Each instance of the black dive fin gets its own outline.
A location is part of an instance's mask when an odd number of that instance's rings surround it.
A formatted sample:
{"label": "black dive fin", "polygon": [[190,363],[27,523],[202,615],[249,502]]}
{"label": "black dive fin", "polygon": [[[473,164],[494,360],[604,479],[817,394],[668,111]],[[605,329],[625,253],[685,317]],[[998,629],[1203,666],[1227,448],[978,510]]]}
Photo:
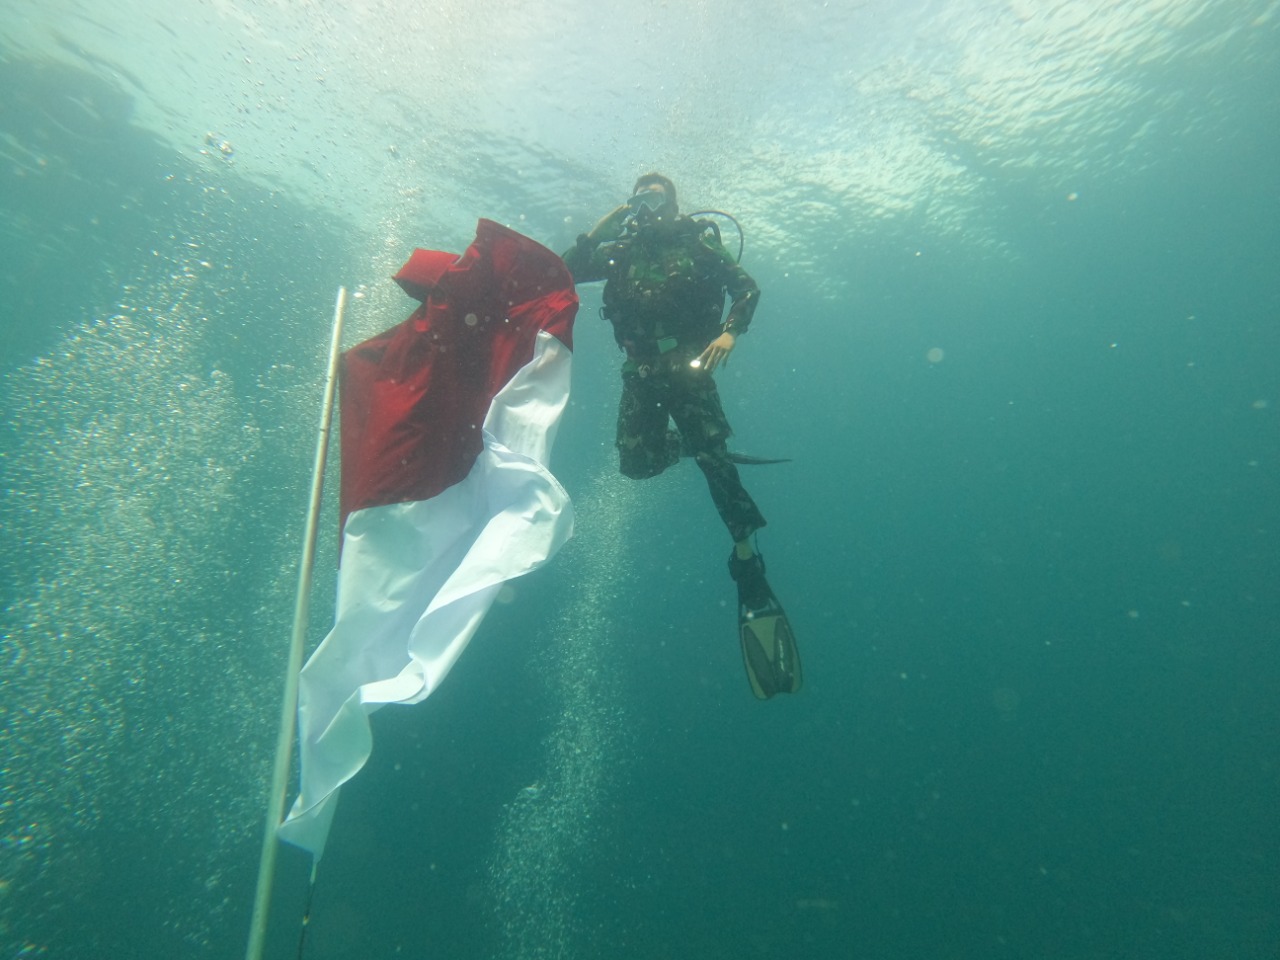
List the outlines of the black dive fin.
{"label": "black dive fin", "polygon": [[802,685],[802,668],[794,637],[784,610],[764,578],[762,564],[759,573],[737,577],[739,598],[739,633],[748,679],[756,698],[768,699],[778,693],[796,693]]}

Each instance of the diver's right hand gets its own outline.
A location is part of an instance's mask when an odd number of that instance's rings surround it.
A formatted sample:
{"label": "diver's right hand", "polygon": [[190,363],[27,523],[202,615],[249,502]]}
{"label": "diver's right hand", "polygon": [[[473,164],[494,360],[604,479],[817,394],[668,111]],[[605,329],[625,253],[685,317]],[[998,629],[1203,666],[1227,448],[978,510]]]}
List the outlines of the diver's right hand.
{"label": "diver's right hand", "polygon": [[617,239],[621,231],[623,222],[630,213],[630,207],[626,204],[622,204],[598,221],[587,235],[588,239],[594,244],[598,244]]}

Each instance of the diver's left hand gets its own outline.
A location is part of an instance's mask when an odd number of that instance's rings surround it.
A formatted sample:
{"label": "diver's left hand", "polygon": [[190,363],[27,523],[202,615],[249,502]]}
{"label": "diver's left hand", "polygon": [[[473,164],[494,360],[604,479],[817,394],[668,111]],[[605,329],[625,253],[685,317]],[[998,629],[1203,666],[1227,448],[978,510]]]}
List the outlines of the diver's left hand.
{"label": "diver's left hand", "polygon": [[697,359],[697,365],[709,373],[714,372],[716,368],[727,360],[735,345],[736,341],[735,335],[726,331],[712,341]]}

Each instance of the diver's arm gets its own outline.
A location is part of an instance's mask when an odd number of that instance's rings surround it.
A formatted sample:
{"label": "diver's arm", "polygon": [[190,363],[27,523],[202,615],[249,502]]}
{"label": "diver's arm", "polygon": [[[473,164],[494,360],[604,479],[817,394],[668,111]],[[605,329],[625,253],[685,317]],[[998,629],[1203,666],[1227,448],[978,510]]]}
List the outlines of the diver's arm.
{"label": "diver's arm", "polygon": [[726,362],[736,343],[736,337],[747,331],[760,296],[758,285],[718,242],[706,241],[704,248],[716,257],[725,288],[732,300],[721,334],[712,341],[695,362],[707,372],[712,372],[720,365]]}
{"label": "diver's arm", "polygon": [[742,268],[720,242],[709,238],[703,238],[699,252],[701,256],[714,260],[714,275],[718,275],[731,300],[731,304],[724,325],[724,332],[740,336],[748,329],[760,297],[760,289],[752,277]]}
{"label": "diver's arm", "polygon": [[578,238],[576,244],[561,256],[564,261],[572,277],[575,284],[596,281],[604,278],[602,271],[598,268],[593,268],[593,257],[597,245],[592,244],[587,234],[581,234]]}
{"label": "diver's arm", "polygon": [[726,289],[732,300],[724,325],[726,333],[741,335],[747,331],[760,298],[760,291],[754,280],[735,262],[729,273]]}
{"label": "diver's arm", "polygon": [[596,256],[601,243],[616,239],[621,233],[623,222],[629,212],[629,206],[621,205],[599,220],[589,233],[579,235],[574,247],[570,248],[562,257],[576,284],[606,279],[605,270],[607,264],[604,258]]}

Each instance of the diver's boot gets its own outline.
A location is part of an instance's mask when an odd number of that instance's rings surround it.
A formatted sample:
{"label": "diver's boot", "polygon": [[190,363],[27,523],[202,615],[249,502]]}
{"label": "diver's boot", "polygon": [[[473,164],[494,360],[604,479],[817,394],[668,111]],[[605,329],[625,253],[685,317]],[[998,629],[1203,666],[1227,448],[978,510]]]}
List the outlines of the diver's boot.
{"label": "diver's boot", "polygon": [[738,585],[740,600],[753,610],[762,610],[767,608],[771,592],[765,577],[765,565],[762,554],[754,552],[747,558],[741,557],[736,546],[729,559],[728,564],[730,576]]}

